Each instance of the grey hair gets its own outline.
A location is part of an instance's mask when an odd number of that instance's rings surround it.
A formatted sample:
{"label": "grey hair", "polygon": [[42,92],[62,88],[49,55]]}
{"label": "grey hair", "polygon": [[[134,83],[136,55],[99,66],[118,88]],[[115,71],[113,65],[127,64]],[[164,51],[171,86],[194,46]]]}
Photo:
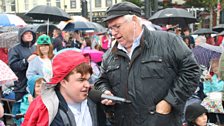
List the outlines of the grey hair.
{"label": "grey hair", "polygon": [[[125,20],[129,22],[133,20],[132,19],[134,15],[125,15],[123,16]],[[137,17],[137,18],[140,23],[141,26],[142,24],[142,19],[139,17]]]}

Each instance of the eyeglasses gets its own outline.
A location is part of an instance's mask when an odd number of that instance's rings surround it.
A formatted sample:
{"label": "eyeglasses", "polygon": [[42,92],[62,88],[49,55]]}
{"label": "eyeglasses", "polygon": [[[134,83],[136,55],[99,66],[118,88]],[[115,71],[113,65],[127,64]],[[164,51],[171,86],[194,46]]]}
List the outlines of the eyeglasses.
{"label": "eyeglasses", "polygon": [[124,21],[123,23],[119,23],[114,25],[110,27],[107,28],[111,31],[115,31],[115,32],[119,31],[120,27],[125,23],[128,21]]}

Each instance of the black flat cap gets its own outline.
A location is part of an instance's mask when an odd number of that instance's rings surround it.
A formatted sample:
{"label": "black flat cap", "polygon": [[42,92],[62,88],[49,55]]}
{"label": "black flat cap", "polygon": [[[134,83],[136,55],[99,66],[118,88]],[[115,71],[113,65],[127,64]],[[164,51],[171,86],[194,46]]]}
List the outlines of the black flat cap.
{"label": "black flat cap", "polygon": [[105,20],[104,18],[104,22],[105,22],[112,19],[122,16],[130,14],[131,15],[141,16],[141,8],[134,4],[129,2],[120,2],[122,3],[118,3],[107,9],[106,14],[107,16]]}

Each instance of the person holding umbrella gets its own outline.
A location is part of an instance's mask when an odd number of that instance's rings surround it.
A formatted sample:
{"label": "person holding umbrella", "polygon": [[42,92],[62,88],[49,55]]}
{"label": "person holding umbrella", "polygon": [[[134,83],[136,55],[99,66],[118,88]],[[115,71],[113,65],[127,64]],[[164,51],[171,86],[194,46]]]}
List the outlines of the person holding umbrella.
{"label": "person holding umbrella", "polygon": [[107,95],[113,95],[124,98],[131,101],[133,103],[122,103],[118,104],[111,100],[103,99],[101,103],[112,108],[113,116],[113,125],[118,126],[181,126],[181,116],[183,111],[183,107],[188,97],[190,97],[194,92],[198,85],[200,74],[200,70],[198,65],[192,54],[191,50],[183,43],[181,38],[169,32],[157,31],[150,31],[143,25],[141,25],[141,8],[130,2],[120,2],[107,9],[105,21],[108,23],[108,28],[116,40],[115,45],[104,54],[102,63],[101,64],[101,74],[94,87]]}

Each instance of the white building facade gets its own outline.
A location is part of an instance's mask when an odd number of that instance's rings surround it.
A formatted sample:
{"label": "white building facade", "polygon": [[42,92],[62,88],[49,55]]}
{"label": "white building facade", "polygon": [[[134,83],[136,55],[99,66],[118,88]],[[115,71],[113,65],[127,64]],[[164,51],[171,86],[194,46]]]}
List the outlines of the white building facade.
{"label": "white building facade", "polygon": [[[38,5],[43,5],[56,6],[62,9],[72,16],[73,15],[81,15],[81,10],[82,10],[81,6],[81,2],[84,0],[0,0],[0,13],[10,13],[19,14],[17,15],[23,14],[27,12],[34,7]],[[90,16],[90,10],[91,10],[93,18],[106,16],[105,15],[105,12],[108,7],[116,3],[122,2],[122,0],[85,0],[83,1],[87,1],[88,13],[89,13],[88,16]]]}

